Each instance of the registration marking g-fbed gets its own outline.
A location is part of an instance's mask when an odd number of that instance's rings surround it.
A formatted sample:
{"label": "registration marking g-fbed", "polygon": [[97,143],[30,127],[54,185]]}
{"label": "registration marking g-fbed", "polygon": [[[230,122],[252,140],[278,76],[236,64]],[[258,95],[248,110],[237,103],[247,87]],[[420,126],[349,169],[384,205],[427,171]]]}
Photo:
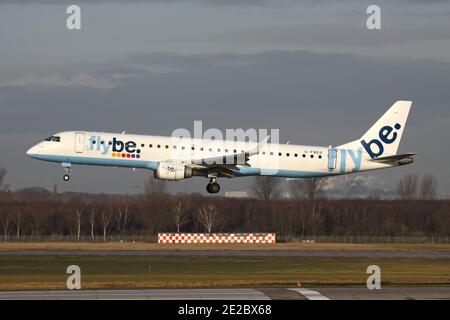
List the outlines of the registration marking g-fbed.
{"label": "registration marking g-fbed", "polygon": [[330,300],[329,298],[321,294],[320,292],[308,289],[298,288],[292,288],[288,290],[290,290],[295,291],[301,294],[309,300]]}

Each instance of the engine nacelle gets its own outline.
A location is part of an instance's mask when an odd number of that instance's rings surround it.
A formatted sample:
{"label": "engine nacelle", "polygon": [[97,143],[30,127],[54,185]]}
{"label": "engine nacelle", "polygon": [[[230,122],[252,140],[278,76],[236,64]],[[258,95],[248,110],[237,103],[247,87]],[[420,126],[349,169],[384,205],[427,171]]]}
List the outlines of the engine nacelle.
{"label": "engine nacelle", "polygon": [[174,181],[181,180],[192,177],[192,169],[184,164],[179,162],[174,162],[164,161],[159,163],[155,172],[154,173],[154,177],[157,179],[166,180],[170,180]]}

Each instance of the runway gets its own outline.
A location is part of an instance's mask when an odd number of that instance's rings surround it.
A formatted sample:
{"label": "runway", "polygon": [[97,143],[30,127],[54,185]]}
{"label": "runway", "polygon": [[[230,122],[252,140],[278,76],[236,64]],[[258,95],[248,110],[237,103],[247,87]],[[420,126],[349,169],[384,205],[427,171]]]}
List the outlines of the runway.
{"label": "runway", "polygon": [[243,257],[316,257],[339,258],[417,258],[440,259],[450,259],[450,250],[401,250],[397,251],[393,250],[300,250],[0,250],[0,256],[192,256]]}
{"label": "runway", "polygon": [[35,291],[9,291],[0,292],[0,300],[113,300],[117,299],[124,300],[238,300],[351,300],[418,300],[429,299],[450,300],[450,286],[422,287],[406,287],[385,287],[379,290],[369,290],[364,287],[331,287],[309,288],[293,288],[221,289],[156,289],[134,290],[111,290]]}

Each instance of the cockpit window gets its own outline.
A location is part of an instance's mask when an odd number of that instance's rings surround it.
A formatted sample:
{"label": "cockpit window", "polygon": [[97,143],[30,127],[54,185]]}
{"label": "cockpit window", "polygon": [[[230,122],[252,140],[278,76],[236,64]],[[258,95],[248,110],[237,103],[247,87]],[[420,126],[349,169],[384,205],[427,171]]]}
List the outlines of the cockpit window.
{"label": "cockpit window", "polygon": [[61,140],[60,136],[51,136],[45,139],[43,140],[45,141],[60,142]]}

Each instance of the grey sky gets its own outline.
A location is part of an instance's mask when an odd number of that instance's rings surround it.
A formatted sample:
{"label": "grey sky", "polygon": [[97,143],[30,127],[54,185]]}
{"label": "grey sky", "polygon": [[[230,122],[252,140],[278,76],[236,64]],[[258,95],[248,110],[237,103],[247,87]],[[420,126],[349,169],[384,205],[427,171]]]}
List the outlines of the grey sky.
{"label": "grey sky", "polygon": [[[5,147],[0,164],[9,170],[8,183],[14,188],[35,185],[50,187],[57,180],[62,190],[84,190],[96,192],[139,192],[148,172],[122,169],[77,167],[70,185],[61,186],[61,168],[54,164],[43,163],[26,158],[24,151],[44,136],[61,130],[88,129],[156,134],[167,134],[179,127],[192,128],[194,120],[204,120],[204,127],[231,128],[280,128],[282,142],[325,145],[342,143],[356,138],[397,99],[414,100],[411,118],[400,148],[406,152],[418,152],[417,162],[413,166],[377,173],[378,188],[391,188],[402,174],[431,172],[438,176],[442,193],[450,193],[450,174],[445,160],[450,154],[445,144],[449,137],[450,113],[450,4],[443,1],[388,1],[381,2],[383,31],[369,31],[364,28],[368,1],[350,1],[340,4],[329,1],[246,1],[242,4],[219,1],[133,1],[125,4],[118,1],[79,1],[82,9],[82,31],[68,31],[65,27],[65,5],[58,1],[27,1],[27,6],[0,0],[0,144]],[[170,186],[176,191],[203,191],[205,180],[194,179]],[[223,187],[236,190],[243,188],[249,180],[224,182]]]}

